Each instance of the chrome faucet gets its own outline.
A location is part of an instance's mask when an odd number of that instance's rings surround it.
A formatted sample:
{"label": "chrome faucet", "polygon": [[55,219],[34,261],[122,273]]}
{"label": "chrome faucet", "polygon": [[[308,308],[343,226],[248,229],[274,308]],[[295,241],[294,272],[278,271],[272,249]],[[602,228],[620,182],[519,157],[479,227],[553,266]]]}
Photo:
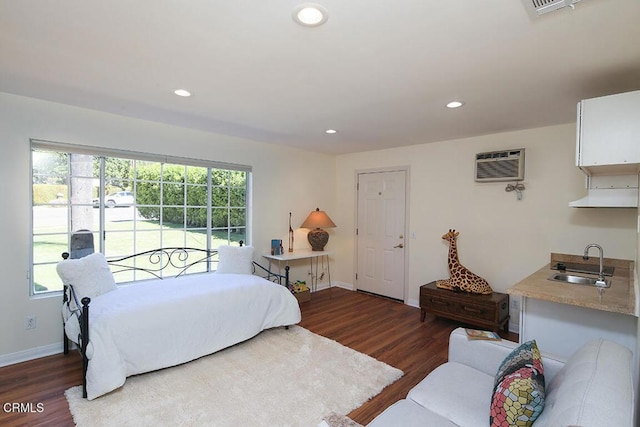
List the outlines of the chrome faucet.
{"label": "chrome faucet", "polygon": [[583,259],[588,261],[589,257],[589,249],[593,247],[597,248],[599,252],[599,278],[597,282],[596,281],[596,286],[606,286],[606,283],[603,271],[603,248],[597,244],[593,243],[587,245],[584,251]]}

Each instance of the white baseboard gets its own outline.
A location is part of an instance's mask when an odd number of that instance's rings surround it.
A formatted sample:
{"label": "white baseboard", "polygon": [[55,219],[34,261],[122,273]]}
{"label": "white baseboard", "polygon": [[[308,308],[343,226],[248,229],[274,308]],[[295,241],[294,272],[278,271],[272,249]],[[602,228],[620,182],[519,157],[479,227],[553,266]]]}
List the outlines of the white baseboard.
{"label": "white baseboard", "polygon": [[6,366],[23,362],[43,357],[59,354],[63,352],[63,342],[57,343],[25,350],[0,356],[0,367]]}
{"label": "white baseboard", "polygon": [[519,334],[520,333],[519,328],[519,316],[516,316],[516,318],[514,322],[513,315],[509,321],[509,331],[514,333]]}
{"label": "white baseboard", "polygon": [[[354,285],[350,283],[338,281],[332,281],[332,287],[337,287],[351,291],[355,291]],[[419,308],[419,300],[409,299],[406,304],[415,308]],[[327,282],[317,284],[316,292],[317,291],[329,288],[329,283]]]}
{"label": "white baseboard", "polygon": [[419,304],[419,300],[413,299],[409,299],[406,304],[412,307],[416,308],[420,308]]}
{"label": "white baseboard", "polygon": [[[337,287],[353,291],[354,289],[353,285],[349,283],[338,281],[332,281],[331,283],[331,287]],[[322,283],[318,283],[316,287],[315,291],[318,291],[329,288],[329,282],[324,282]]]}

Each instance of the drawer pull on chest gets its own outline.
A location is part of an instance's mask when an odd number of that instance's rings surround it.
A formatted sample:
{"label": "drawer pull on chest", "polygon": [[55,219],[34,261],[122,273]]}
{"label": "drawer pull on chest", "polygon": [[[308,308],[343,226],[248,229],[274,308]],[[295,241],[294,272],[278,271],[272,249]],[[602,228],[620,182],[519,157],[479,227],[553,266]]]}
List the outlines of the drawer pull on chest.
{"label": "drawer pull on chest", "polygon": [[466,306],[463,306],[463,310],[465,311],[479,314],[483,312],[481,311],[483,310],[475,308]]}
{"label": "drawer pull on chest", "polygon": [[449,302],[438,299],[430,298],[430,302],[434,304],[446,306],[449,306],[450,304]]}

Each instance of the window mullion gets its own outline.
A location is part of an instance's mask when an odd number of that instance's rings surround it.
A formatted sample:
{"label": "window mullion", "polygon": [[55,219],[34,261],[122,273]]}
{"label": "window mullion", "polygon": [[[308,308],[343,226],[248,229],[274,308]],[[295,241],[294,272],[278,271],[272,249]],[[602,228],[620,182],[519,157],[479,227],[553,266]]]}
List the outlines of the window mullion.
{"label": "window mullion", "polygon": [[187,237],[188,221],[188,213],[189,207],[187,195],[188,181],[187,177],[188,169],[186,165],[183,168],[183,175],[182,179],[183,187],[183,240],[183,246],[187,247],[187,240],[186,235]]}
{"label": "window mullion", "polygon": [[104,254],[106,250],[106,219],[105,206],[104,202],[106,193],[105,194],[106,181],[105,174],[106,164],[106,160],[104,156],[99,158],[99,189],[98,193],[99,217],[99,244],[100,252]]}
{"label": "window mullion", "polygon": [[[32,295],[59,292],[61,288],[55,269],[58,259],[55,255],[70,248],[73,232],[78,228],[91,228],[96,240],[94,249],[112,258],[158,247],[185,245],[201,247],[202,231],[206,234],[206,249],[214,249],[219,244],[229,244],[233,240],[245,239],[248,227],[248,187],[250,166],[237,169],[218,168],[215,162],[210,162],[205,166],[193,166],[188,160],[169,163],[131,158],[124,152],[106,154],[88,147],[78,150],[73,146],[41,143],[32,142],[31,175],[32,210],[30,287]],[[86,164],[76,165],[72,155],[91,156],[91,169]],[[133,202],[122,202],[118,199],[107,207],[107,199],[130,196],[135,195]],[[148,279],[143,273],[116,280],[123,281]],[[210,263],[197,271],[212,271],[215,267]],[[56,197],[49,196],[57,192],[62,193]],[[245,188],[243,193],[241,185],[243,178]],[[131,203],[133,208],[123,208]],[[66,192],[66,200],[61,199]]]}
{"label": "window mullion", "polygon": [[[212,178],[213,168],[207,168],[207,190],[206,213],[206,247],[209,251],[213,248],[211,246],[212,238],[212,195],[213,189]],[[211,271],[212,267],[212,261],[210,258],[207,264],[207,271]]]}

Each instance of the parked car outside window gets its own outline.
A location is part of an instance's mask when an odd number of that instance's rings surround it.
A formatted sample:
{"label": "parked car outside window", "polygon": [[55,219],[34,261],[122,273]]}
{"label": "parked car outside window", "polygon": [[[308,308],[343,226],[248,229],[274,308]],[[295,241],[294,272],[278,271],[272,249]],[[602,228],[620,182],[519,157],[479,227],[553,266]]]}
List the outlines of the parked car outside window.
{"label": "parked car outside window", "polygon": [[[105,206],[111,208],[118,206],[131,206],[135,204],[135,198],[132,192],[128,191],[122,191],[105,196]],[[99,205],[99,199],[93,199],[93,206],[97,208]]]}

